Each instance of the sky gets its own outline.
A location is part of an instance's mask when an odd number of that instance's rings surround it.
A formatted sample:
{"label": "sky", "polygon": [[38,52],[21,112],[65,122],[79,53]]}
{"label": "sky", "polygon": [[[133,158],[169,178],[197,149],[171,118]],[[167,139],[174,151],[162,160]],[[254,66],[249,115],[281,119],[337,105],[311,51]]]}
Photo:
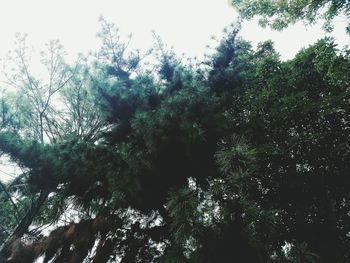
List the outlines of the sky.
{"label": "sky", "polygon": [[[40,51],[49,40],[59,39],[64,46],[70,61],[74,61],[78,53],[86,54],[90,51],[96,51],[100,45],[96,35],[99,29],[99,17],[103,16],[106,20],[115,24],[120,28],[122,34],[133,34],[131,48],[137,48],[143,50],[150,48],[153,43],[152,31],[154,30],[169,47],[173,47],[175,52],[180,55],[184,53],[186,57],[200,57],[209,52],[207,45],[212,43],[210,37],[222,35],[222,30],[237,19],[237,14],[227,0],[0,0],[0,58],[5,57],[6,52],[14,48],[15,33],[28,33],[28,42],[36,50]],[[292,58],[302,47],[306,47],[325,35],[320,24],[306,28],[301,22],[281,32],[273,31],[259,27],[255,21],[243,22],[240,35],[255,46],[259,42],[271,39],[275,42],[276,50],[280,53],[283,60]],[[350,44],[350,38],[345,34],[344,23],[336,23],[334,32],[332,33],[340,47]],[[12,173],[14,168],[0,163],[0,178],[7,181],[10,177],[1,172]]]}
{"label": "sky", "polygon": [[[206,45],[210,44],[210,36],[220,36],[224,27],[233,22],[237,17],[237,13],[227,0],[1,0],[0,5],[0,57],[13,47],[15,32],[27,33],[29,42],[37,50],[41,49],[48,40],[57,39],[61,41],[71,58],[75,57],[79,52],[86,53],[90,50],[96,50],[99,44],[96,34],[99,29],[99,17],[102,16],[108,21],[115,23],[125,35],[133,33],[132,47],[143,49],[151,47],[153,42],[152,29],[156,32],[168,46],[173,46],[176,52],[191,57],[195,56],[200,57],[207,51]],[[277,51],[281,53],[282,59],[290,59],[302,47],[309,45],[324,35],[320,24],[306,29],[302,22],[282,32],[278,32],[260,28],[255,21],[243,23],[241,36],[247,40],[252,41],[254,47],[258,42],[270,39],[274,40]],[[334,35],[341,45],[350,44],[350,38],[344,34],[344,24],[337,23]]]}

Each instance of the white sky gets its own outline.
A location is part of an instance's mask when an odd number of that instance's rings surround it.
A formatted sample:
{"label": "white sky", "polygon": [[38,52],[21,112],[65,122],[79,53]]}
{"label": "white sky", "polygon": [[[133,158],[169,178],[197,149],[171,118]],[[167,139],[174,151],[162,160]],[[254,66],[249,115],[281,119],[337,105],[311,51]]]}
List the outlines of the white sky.
{"label": "white sky", "polygon": [[[184,53],[188,56],[196,56],[201,57],[206,51],[205,46],[210,43],[210,37],[221,33],[223,28],[233,22],[237,15],[233,7],[229,5],[228,0],[0,0],[0,58],[8,50],[13,48],[14,36],[15,32],[28,33],[29,41],[36,49],[40,49],[46,41],[59,38],[70,56],[74,56],[79,52],[85,53],[91,50],[96,50],[98,46],[96,34],[99,29],[98,19],[101,15],[118,26],[125,35],[133,33],[133,46],[142,49],[151,47],[153,42],[151,31],[155,30],[167,45],[173,46],[178,53]],[[320,25],[306,29],[301,23],[282,32],[274,32],[258,27],[255,22],[244,23],[241,34],[244,38],[251,41],[255,44],[266,39],[273,39],[276,44],[276,49],[282,54],[282,58],[291,58],[301,47],[309,45],[324,35]],[[335,34],[340,44],[350,44],[350,38],[344,34],[344,24],[338,23]]]}
{"label": "white sky", "polygon": [[[36,50],[42,49],[45,43],[52,39],[60,39],[72,61],[79,52],[85,54],[89,51],[96,51],[99,43],[96,37],[99,27],[98,17],[103,16],[107,21],[115,23],[125,35],[132,33],[133,37],[132,47],[146,49],[151,47],[153,42],[152,29],[156,32],[168,46],[173,46],[175,51],[179,54],[183,53],[188,57],[202,57],[204,53],[208,52],[206,45],[211,43],[210,36],[220,36],[223,28],[233,22],[237,15],[233,7],[229,5],[228,0],[0,0],[0,58],[3,58],[7,51],[13,49],[14,38],[15,32],[27,33],[29,42]],[[313,43],[324,35],[320,24],[306,29],[302,23],[281,32],[272,31],[258,27],[256,22],[245,22],[240,35],[247,40],[252,41],[254,46],[259,42],[269,39],[273,39],[277,51],[281,53],[283,59],[291,59],[299,49]],[[333,34],[340,46],[350,45],[350,38],[345,35],[344,24],[337,23]],[[0,164],[0,169],[10,173],[14,167],[6,167]],[[0,179],[5,179],[4,174],[0,172]]]}

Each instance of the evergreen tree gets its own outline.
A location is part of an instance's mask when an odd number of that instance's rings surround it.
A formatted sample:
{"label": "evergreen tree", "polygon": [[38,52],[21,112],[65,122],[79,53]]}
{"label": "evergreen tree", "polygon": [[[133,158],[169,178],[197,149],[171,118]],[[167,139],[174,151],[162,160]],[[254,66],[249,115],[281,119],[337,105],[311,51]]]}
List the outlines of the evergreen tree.
{"label": "evergreen tree", "polygon": [[[271,42],[261,43],[255,52],[247,42],[237,38],[237,28],[231,28],[212,55],[198,69],[189,67],[159,43],[155,50],[159,61],[152,72],[142,69],[141,54],[128,52],[126,43],[121,42],[118,29],[102,20],[102,48],[94,65],[78,71],[60,94],[66,103],[67,111],[54,117],[66,116],[66,122],[58,121],[63,135],[45,143],[34,137],[24,137],[21,129],[2,129],[0,136],[0,150],[26,170],[21,179],[26,186],[21,195],[32,197],[32,204],[19,214],[19,223],[0,250],[0,262],[31,262],[42,256],[45,262],[220,262],[347,262],[350,256],[349,245],[349,147],[349,52],[338,52],[331,40],[325,39],[298,53],[293,60],[281,62]],[[50,224],[54,226],[48,235],[41,235],[40,226]],[[62,222],[62,215],[73,216],[74,220]],[[7,111],[5,106],[4,127],[8,127]],[[10,213],[6,220],[12,219],[15,213]]]}

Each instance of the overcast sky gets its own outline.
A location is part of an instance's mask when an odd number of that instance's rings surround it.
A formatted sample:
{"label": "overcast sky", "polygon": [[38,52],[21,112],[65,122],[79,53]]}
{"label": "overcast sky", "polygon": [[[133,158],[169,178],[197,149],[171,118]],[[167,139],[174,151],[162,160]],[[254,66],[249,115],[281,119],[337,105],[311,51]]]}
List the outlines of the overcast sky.
{"label": "overcast sky", "polygon": [[[184,53],[188,56],[200,56],[207,51],[205,46],[210,43],[210,36],[215,35],[220,35],[223,28],[233,22],[237,16],[233,7],[229,5],[229,0],[0,0],[0,57],[8,50],[13,48],[14,36],[15,32],[28,33],[29,41],[36,49],[40,49],[44,43],[51,39],[60,39],[71,57],[75,56],[79,52],[85,53],[90,50],[96,50],[98,46],[98,41],[95,34],[99,29],[98,17],[103,16],[109,21],[115,23],[125,35],[133,33],[133,46],[141,49],[153,46],[151,30],[155,30],[169,46],[173,46],[177,52]],[[309,45],[324,35],[320,25],[305,29],[304,25],[301,23],[282,32],[274,32],[258,27],[255,22],[244,23],[241,34],[244,38],[251,41],[255,44],[266,39],[273,39],[276,44],[276,48],[281,54],[284,59],[292,57],[301,47]],[[344,24],[337,22],[335,35],[341,45],[350,44],[350,38],[344,34]]]}
{"label": "overcast sky", "polygon": [[[152,29],[158,34],[168,46],[173,46],[175,51],[179,54],[183,53],[189,57],[195,56],[200,57],[207,52],[206,45],[211,43],[210,36],[220,36],[223,28],[233,22],[237,16],[233,7],[229,5],[228,0],[0,0],[0,57],[4,57],[7,51],[13,49],[14,37],[16,32],[27,33],[29,42],[36,50],[40,50],[48,40],[59,39],[72,59],[80,52],[85,54],[89,51],[95,51],[98,47],[98,41],[95,35],[99,29],[99,17],[102,16],[107,20],[116,24],[124,35],[132,33],[133,37],[132,47],[142,49],[146,49],[152,46]],[[252,41],[254,46],[261,41],[272,39],[278,52],[280,52],[282,59],[290,59],[301,48],[313,43],[324,35],[320,24],[315,26],[306,28],[300,23],[282,32],[273,32],[267,29],[263,29],[257,26],[256,22],[248,22],[243,24],[241,36],[247,40]],[[344,24],[338,22],[333,35],[340,45],[350,44],[350,38],[344,34]],[[6,167],[0,164],[0,170],[7,172],[13,172],[13,167]],[[10,178],[0,171],[0,179]]]}

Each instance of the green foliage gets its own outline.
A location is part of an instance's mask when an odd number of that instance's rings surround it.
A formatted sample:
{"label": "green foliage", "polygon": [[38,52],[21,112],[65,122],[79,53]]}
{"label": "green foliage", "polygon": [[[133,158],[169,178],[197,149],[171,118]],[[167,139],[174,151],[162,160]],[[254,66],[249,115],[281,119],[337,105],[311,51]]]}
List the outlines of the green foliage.
{"label": "green foliage", "polygon": [[[302,20],[308,23],[315,23],[317,19],[321,18],[325,20],[324,27],[326,31],[330,31],[334,28],[332,23],[335,18],[339,17],[345,21],[342,22],[348,22],[350,11],[350,6],[347,0],[316,0],[294,1],[279,1],[267,0],[263,1],[259,0],[232,0],[231,2],[234,7],[236,7],[243,18],[250,19],[255,16],[260,16],[259,24],[264,27],[269,26],[274,29],[280,30],[291,24],[293,24],[300,20]],[[346,30],[348,31],[349,23]]]}
{"label": "green foliage", "polygon": [[343,225],[342,221],[343,205],[348,206],[348,201],[339,206],[335,205],[341,200],[348,199],[345,188],[348,183],[347,175],[349,170],[347,149],[349,105],[349,93],[348,84],[339,81],[346,76],[344,69],[337,66],[339,62],[344,65],[350,63],[346,55],[337,53],[331,40],[320,40],[313,46],[300,52],[294,60],[280,64],[280,70],[271,76],[263,87],[253,87],[247,91],[242,119],[242,129],[257,150],[258,171],[262,175],[261,179],[267,190],[264,198],[268,207],[283,209],[284,224],[288,227],[286,234],[299,243],[306,242],[311,250],[322,257],[328,260],[336,258],[342,263],[348,256],[349,251],[345,249],[349,241],[345,234],[348,230],[347,224]]}
{"label": "green foliage", "polygon": [[27,210],[30,205],[30,195],[23,186],[21,179],[17,178],[17,180],[15,180],[10,184],[4,184],[0,182],[1,186],[0,191],[0,219],[2,223],[0,229],[0,244],[4,243],[5,241],[11,233],[12,229],[18,224],[20,219],[24,216]]}
{"label": "green foliage", "polygon": [[[115,27],[103,21],[102,50],[93,67],[78,67],[69,84],[59,91],[67,106],[64,113],[56,111],[57,121],[64,115],[67,121],[50,122],[62,125],[62,135],[46,143],[35,137],[23,138],[23,133],[27,128],[10,129],[7,121],[11,104],[2,106],[5,112],[0,140],[0,150],[25,169],[22,195],[32,198],[34,205],[44,191],[47,200],[31,218],[30,225],[39,231],[42,226],[53,224],[55,229],[46,238],[35,232],[36,240],[19,245],[19,256],[26,248],[35,259],[44,253],[47,260],[57,262],[82,261],[88,257],[93,262],[106,262],[110,259],[131,262],[347,262],[350,256],[348,212],[350,204],[349,187],[349,73],[350,65],[349,52],[338,52],[330,39],[321,40],[312,46],[299,52],[293,60],[281,62],[271,42],[261,43],[255,52],[247,42],[237,38],[237,28],[231,28],[212,55],[197,69],[185,65],[158,42],[157,54],[158,62],[151,73],[143,70],[136,53],[127,54],[127,44],[122,42]],[[9,230],[13,225],[14,212],[6,196],[1,195],[2,209],[0,214]],[[59,217],[73,214],[75,222],[62,222]],[[33,208],[23,204],[30,215]]]}

